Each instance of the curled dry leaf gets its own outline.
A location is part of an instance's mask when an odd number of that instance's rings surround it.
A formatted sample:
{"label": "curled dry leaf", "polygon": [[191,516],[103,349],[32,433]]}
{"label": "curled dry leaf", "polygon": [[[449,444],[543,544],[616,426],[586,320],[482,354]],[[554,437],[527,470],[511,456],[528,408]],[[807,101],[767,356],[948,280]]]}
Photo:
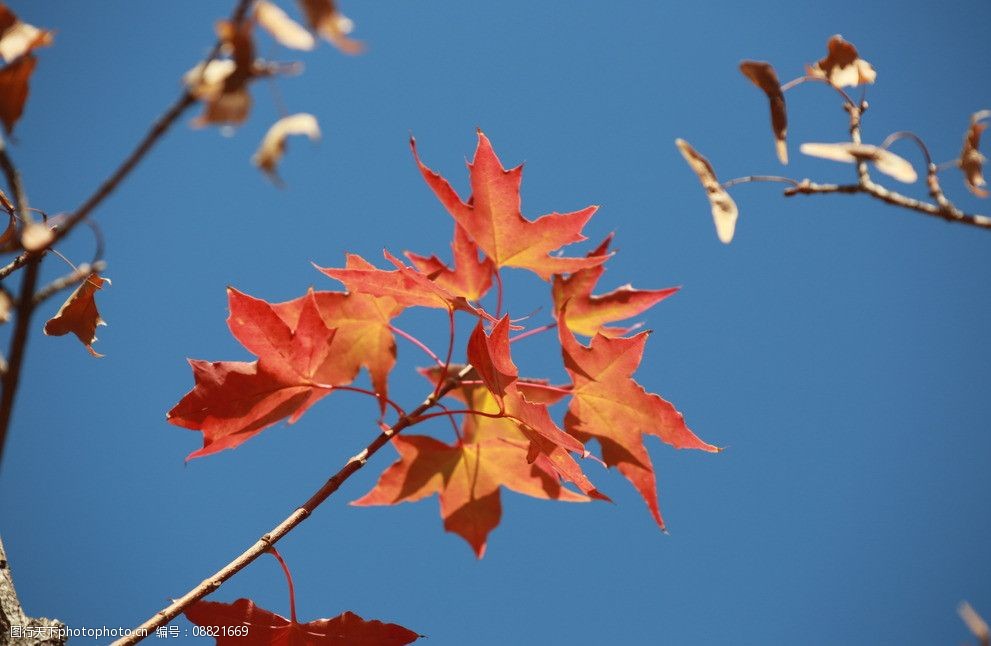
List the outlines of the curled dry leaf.
{"label": "curled dry leaf", "polygon": [[13,307],[13,302],[8,292],[0,285],[0,324],[6,323],[10,320]]}
{"label": "curled dry leaf", "polygon": [[104,284],[109,284],[111,280],[100,277],[98,273],[91,273],[69,297],[64,303],[55,316],[47,321],[44,328],[44,334],[51,336],[60,336],[70,333],[74,333],[86,347],[93,357],[103,357],[91,347],[96,340],[95,331],[97,326],[107,324],[102,319],[97,309],[95,299],[95,293],[102,288]]}
{"label": "curled dry leaf", "polygon": [[285,152],[286,146],[286,138],[290,135],[306,135],[313,141],[319,140],[321,134],[316,117],[307,113],[299,113],[282,118],[270,127],[263,139],[258,150],[252,158],[252,162],[273,179],[277,183],[281,183],[276,172],[276,167]]}
{"label": "curled dry leaf", "polygon": [[0,252],[12,251],[16,246],[16,232],[16,219],[11,209],[8,213],[9,222],[7,226],[0,236]]}
{"label": "curled dry leaf", "polygon": [[245,20],[236,25],[226,21],[218,21],[216,29],[218,36],[223,42],[223,51],[230,55],[229,59],[211,61],[205,68],[202,62],[184,75],[184,81],[192,95],[205,103],[204,112],[192,122],[197,127],[212,124],[239,124],[246,119],[251,107],[251,98],[247,86],[251,79],[266,73],[265,69],[255,64],[255,55],[251,32],[253,22]]}
{"label": "curled dry leaf", "polygon": [[16,123],[20,119],[29,91],[29,79],[36,65],[37,61],[33,55],[25,55],[0,69],[0,118],[8,135],[11,133]]}
{"label": "curled dry leaf", "polygon": [[9,135],[22,114],[29,90],[28,81],[36,65],[36,59],[31,53],[35,48],[50,45],[52,41],[52,32],[39,29],[18,19],[16,15],[4,4],[0,3],[0,55],[7,64],[0,71],[0,120]]}
{"label": "curled dry leaf", "polygon": [[718,181],[711,165],[707,159],[699,153],[687,142],[681,139],[676,139],[676,144],[685,160],[699,178],[707,193],[718,236],[721,241],[727,244],[732,241],[738,216],[738,210],[736,204]]}
{"label": "curled dry leaf", "polygon": [[300,50],[312,50],[315,45],[315,39],[305,28],[291,18],[280,8],[267,0],[257,0],[254,9],[254,16],[256,23],[270,33],[273,38],[285,47]]}
{"label": "curled dry leaf", "polygon": [[855,46],[838,35],[834,35],[828,42],[828,55],[807,69],[807,73],[812,76],[825,79],[831,84],[837,87],[851,87],[863,84],[871,84],[875,82],[876,73],[870,63],[860,58]]}
{"label": "curled dry leaf", "polygon": [[987,185],[983,175],[983,164],[987,158],[979,152],[980,139],[983,132],[987,127],[987,123],[982,123],[983,120],[991,118],[991,110],[983,110],[972,115],[970,126],[965,136],[958,164],[964,175],[964,181],[969,190],[979,197],[988,197],[988,191],[982,187]]}
{"label": "curled dry leaf", "polygon": [[768,63],[759,61],[743,61],[740,65],[740,71],[765,93],[769,99],[772,127],[776,142],[776,151],[781,164],[788,164],[788,156],[786,140],[787,126],[787,116],[785,100],[777,74],[772,65]]}
{"label": "curled dry leaf", "polygon": [[879,171],[905,183],[911,183],[917,181],[917,174],[910,162],[899,156],[885,149],[873,145],[848,142],[838,143],[805,143],[800,146],[801,152],[807,155],[840,162],[853,163],[864,161],[872,162]]}
{"label": "curled dry leaf", "polygon": [[28,53],[35,48],[50,45],[53,39],[51,32],[23,22],[4,4],[0,3],[0,56],[8,63]]}
{"label": "curled dry leaf", "polygon": [[343,52],[349,54],[359,54],[365,49],[364,44],[360,41],[349,38],[348,34],[353,30],[353,22],[337,10],[335,0],[298,0],[299,5],[305,16],[308,24],[312,30]]}

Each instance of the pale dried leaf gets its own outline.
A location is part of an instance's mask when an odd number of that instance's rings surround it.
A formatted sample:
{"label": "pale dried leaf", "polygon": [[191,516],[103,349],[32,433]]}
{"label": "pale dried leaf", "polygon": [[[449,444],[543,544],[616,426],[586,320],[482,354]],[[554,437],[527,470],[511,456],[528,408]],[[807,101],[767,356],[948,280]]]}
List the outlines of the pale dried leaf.
{"label": "pale dried leaf", "polygon": [[41,223],[31,223],[26,226],[23,231],[21,237],[21,244],[24,249],[28,251],[37,251],[45,248],[51,243],[54,238],[54,233],[50,227]]}
{"label": "pale dried leaf", "polygon": [[917,181],[917,174],[912,164],[903,158],[885,149],[872,145],[847,142],[837,143],[805,143],[800,146],[800,151],[804,154],[815,157],[848,163],[855,163],[863,161],[871,162],[879,171],[905,183],[911,183]]}
{"label": "pale dried leaf", "polygon": [[258,0],[254,9],[254,16],[257,24],[269,32],[276,41],[286,47],[299,50],[312,50],[315,45],[315,39],[305,28],[288,16],[281,8],[267,0]]}
{"label": "pale dried leaf", "polygon": [[0,285],[0,324],[8,323],[12,315],[13,305],[13,301],[8,292]]}
{"label": "pale dried leaf", "polygon": [[321,134],[316,117],[307,113],[299,113],[282,118],[273,124],[264,137],[259,148],[253,157],[252,162],[262,170],[277,181],[276,168],[286,149],[286,138],[290,135],[306,135],[313,141],[319,140]]}
{"label": "pale dried leaf", "polygon": [[991,636],[991,630],[986,622],[973,608],[967,601],[962,601],[958,607],[958,614],[967,626],[970,631],[980,640],[982,644],[987,644]]}
{"label": "pale dried leaf", "polygon": [[726,191],[719,183],[710,162],[683,139],[676,139],[676,144],[685,160],[696,174],[706,191],[709,200],[714,221],[719,239],[724,243],[730,243],[734,235],[736,222],[738,217],[738,210],[735,203]]}
{"label": "pale dried leaf", "polygon": [[298,0],[299,5],[305,16],[308,24],[312,30],[342,51],[349,54],[358,54],[364,50],[364,43],[347,37],[354,27],[352,21],[336,10],[336,3],[332,0]]}
{"label": "pale dried leaf", "polygon": [[249,81],[260,73],[255,63],[255,52],[251,34],[253,22],[246,20],[236,25],[226,21],[218,21],[216,31],[223,44],[223,51],[230,56],[229,60],[214,61],[204,69],[200,64],[184,76],[186,83],[193,95],[205,103],[203,113],[192,122],[195,127],[213,124],[240,124],[246,119],[251,107],[251,98],[247,86]]}
{"label": "pale dried leaf", "polygon": [[201,100],[211,100],[221,93],[225,80],[235,71],[235,64],[233,60],[227,59],[214,59],[205,68],[202,62],[191,69],[183,76],[183,81],[192,95]]}
{"label": "pale dried leaf", "polygon": [[788,158],[786,138],[787,130],[787,116],[785,100],[777,74],[772,65],[761,61],[743,61],[740,65],[740,71],[768,96],[770,106],[772,129],[775,137],[777,156],[782,164],[788,164]]}
{"label": "pale dried leaf", "polygon": [[51,45],[53,38],[50,31],[40,29],[24,22],[20,21],[12,11],[4,5],[0,3],[0,58],[7,62],[11,62],[38,47]]}
{"label": "pale dried leaf", "polygon": [[964,175],[964,180],[968,189],[979,197],[988,197],[989,192],[983,188],[987,184],[983,174],[983,164],[987,159],[979,150],[981,136],[987,125],[983,120],[991,118],[991,110],[983,110],[972,115],[970,127],[965,135],[964,142],[958,164]]}
{"label": "pale dried leaf", "polygon": [[837,87],[850,87],[876,82],[876,73],[870,63],[860,58],[855,46],[838,35],[834,35],[828,42],[828,55],[807,69],[810,75],[826,79],[833,85]]}

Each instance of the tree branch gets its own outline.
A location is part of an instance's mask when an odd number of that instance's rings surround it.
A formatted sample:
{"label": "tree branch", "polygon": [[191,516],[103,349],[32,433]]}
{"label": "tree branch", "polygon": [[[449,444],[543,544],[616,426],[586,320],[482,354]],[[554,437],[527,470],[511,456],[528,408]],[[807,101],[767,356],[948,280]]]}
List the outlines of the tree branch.
{"label": "tree branch", "polygon": [[415,409],[403,416],[392,426],[384,430],[360,452],[349,459],[339,471],[329,478],[323,486],[289,516],[222,568],[133,630],[130,635],[114,642],[112,646],[128,646],[137,643],[174,618],[195,602],[218,589],[223,583],[267,551],[281,539],[310,516],[313,511],[341,487],[347,479],[365,465],[368,459],[386,444],[392,437],[421,420],[423,413],[437,404],[440,399],[463,381],[474,369],[469,363],[461,369],[456,376],[450,377]]}
{"label": "tree branch", "polygon": [[[0,540],[0,639],[5,643],[18,644],[18,646],[56,646],[64,644],[66,640],[64,635],[65,625],[56,620],[43,618],[28,618],[17,596],[2,540]],[[14,633],[20,632],[19,639]]]}
{"label": "tree branch", "polygon": [[81,282],[94,272],[98,273],[104,271],[107,264],[103,261],[97,261],[91,265],[84,263],[71,272],[55,280],[38,290],[34,297],[34,306],[37,306],[52,296],[61,291],[77,284]]}
{"label": "tree branch", "polygon": [[956,222],[984,229],[991,229],[991,217],[984,215],[966,213],[951,205],[945,207],[908,197],[867,180],[861,184],[821,184],[805,179],[796,186],[785,189],[784,196],[820,194],[866,194],[889,204],[943,219],[952,222]]}

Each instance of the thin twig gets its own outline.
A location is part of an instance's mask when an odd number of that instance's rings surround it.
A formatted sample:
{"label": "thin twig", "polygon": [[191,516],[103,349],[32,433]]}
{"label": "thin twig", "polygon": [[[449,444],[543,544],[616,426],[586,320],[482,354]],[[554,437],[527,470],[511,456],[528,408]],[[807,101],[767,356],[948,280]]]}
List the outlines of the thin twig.
{"label": "thin twig", "polygon": [[866,194],[889,204],[943,219],[952,222],[956,222],[984,229],[991,229],[991,217],[984,215],[966,213],[955,207],[946,209],[934,204],[908,197],[896,192],[892,191],[869,180],[862,184],[818,184],[807,179],[800,182],[798,186],[787,188],[784,192],[784,196],[822,194]]}
{"label": "thin twig", "polygon": [[12,415],[13,408],[28,338],[29,326],[34,310],[34,303],[33,299],[40,269],[40,257],[35,255],[28,260],[22,279],[16,307],[16,317],[8,354],[8,366],[2,377],[2,394],[0,394],[0,466],[2,466],[4,449]]}
{"label": "thin twig", "polygon": [[786,183],[796,187],[799,183],[797,180],[781,176],[759,175],[743,176],[725,181],[720,185],[725,189],[740,184],[758,182],[775,182]]}
{"label": "thin twig", "polygon": [[18,216],[24,225],[31,222],[26,194],[20,174],[7,152],[5,140],[0,136],[0,167],[5,177],[7,184],[12,191]]}
{"label": "thin twig", "polygon": [[302,505],[274,528],[222,568],[133,630],[130,635],[114,642],[112,646],[127,646],[137,643],[174,618],[195,602],[219,588],[224,582],[266,552],[282,538],[310,516],[315,509],[334,493],[352,475],[363,467],[368,459],[404,429],[421,420],[423,413],[434,406],[438,400],[459,384],[473,369],[469,363],[457,375],[448,379],[436,394],[432,394],[414,410],[402,417],[391,427],[383,431],[363,450],[348,460],[345,465]]}
{"label": "thin twig", "polygon": [[40,289],[35,293],[32,306],[36,307],[49,298],[61,291],[82,282],[94,272],[98,273],[106,270],[106,262],[102,261],[97,261],[91,265],[85,263],[80,265],[73,271],[53,281]]}

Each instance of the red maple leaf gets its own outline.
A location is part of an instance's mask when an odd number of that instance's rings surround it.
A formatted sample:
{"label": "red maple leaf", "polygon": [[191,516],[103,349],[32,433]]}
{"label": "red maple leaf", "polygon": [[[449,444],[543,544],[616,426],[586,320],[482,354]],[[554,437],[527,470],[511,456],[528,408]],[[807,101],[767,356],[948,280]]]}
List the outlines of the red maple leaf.
{"label": "red maple leaf", "polygon": [[[538,498],[572,501],[608,498],[595,489],[569,451],[585,454],[583,445],[556,426],[547,409],[548,403],[558,400],[560,393],[546,393],[537,380],[521,381],[509,355],[509,318],[503,317],[488,336],[479,323],[470,337],[468,355],[475,369],[451,395],[478,413],[466,415],[458,440],[451,446],[428,436],[399,436],[392,440],[401,457],[383,473],[374,489],[352,505],[388,505],[418,500],[438,492],[445,529],[461,536],[472,546],[480,559],[484,553],[488,535],[498,524],[501,517],[500,486]],[[581,494],[562,487],[561,480],[578,486]],[[431,370],[424,373],[436,383],[441,371]]]}
{"label": "red maple leaf", "polygon": [[305,298],[295,328],[290,328],[272,305],[228,288],[230,312],[228,323],[232,334],[259,359],[254,362],[213,362],[190,360],[196,385],[167,415],[172,424],[203,432],[204,447],[187,456],[187,460],[234,447],[287,416],[292,424],[314,403],[331,392],[334,386],[350,383],[354,376],[350,366],[339,360],[335,338],[336,330],[328,327],[322,319],[312,290]]}
{"label": "red maple leaf", "polygon": [[548,281],[553,274],[572,272],[604,262],[607,257],[571,258],[548,255],[554,250],[586,239],[580,232],[599,207],[590,206],[578,211],[564,214],[552,213],[529,222],[520,212],[520,189],[522,165],[509,170],[503,168],[486,136],[479,130],[475,158],[468,165],[472,193],[467,202],[462,201],[446,179],[424,165],[417,154],[415,138],[410,140],[414,157],[426,182],[455,220],[498,267],[508,266],[529,269]]}
{"label": "red maple leaf", "polygon": [[659,509],[654,469],[643,442],[643,435],[650,434],[677,448],[692,448],[715,452],[721,449],[701,441],[686,425],[683,416],[669,403],[656,394],[649,393],[631,377],[641,362],[648,331],[629,338],[611,338],[597,333],[588,348],[578,342],[565,325],[558,325],[565,366],[573,381],[573,394],[565,420],[565,429],[583,442],[595,437],[601,445],[603,459],[608,466],[616,466],[641,494],[656,522],[663,529],[664,523]]}
{"label": "red maple leaf", "polygon": [[404,307],[420,306],[424,307],[466,311],[475,315],[483,316],[484,312],[469,303],[464,296],[452,293],[423,273],[407,266],[400,260],[385,250],[384,257],[396,266],[396,270],[380,270],[357,254],[348,254],[345,268],[328,268],[316,267],[322,273],[343,283],[350,291],[390,297]]}
{"label": "red maple leaf", "polygon": [[417,640],[421,635],[395,624],[375,620],[367,621],[349,610],[334,618],[319,619],[306,623],[300,623],[286,618],[257,606],[249,599],[242,598],[230,603],[198,601],[188,607],[184,613],[190,622],[208,629],[215,634],[217,646],[307,646],[311,645],[362,646],[401,646]]}
{"label": "red maple leaf", "polygon": [[[357,292],[348,293],[319,291],[312,293],[317,309],[328,328],[336,329],[334,364],[348,373],[352,381],[363,365],[367,369],[375,392],[386,398],[388,377],[396,361],[396,343],[390,328],[390,321],[405,309],[390,297],[379,297]],[[290,329],[296,329],[302,310],[311,296],[307,295],[287,302],[273,305],[274,310]],[[385,402],[382,398],[381,403],[384,408]]]}
{"label": "red maple leaf", "polygon": [[[627,284],[603,295],[591,295],[593,290],[605,271],[603,264],[577,271],[568,276],[555,275],[553,279],[552,288],[555,315],[559,317],[562,309],[566,307],[566,324],[573,332],[587,336],[594,336],[597,332],[607,336],[622,336],[639,327],[606,327],[607,323],[625,320],[644,312],[655,304],[678,291],[678,287],[655,290],[638,290]],[[590,257],[605,256],[614,234],[610,234],[598,247],[589,253]]]}

